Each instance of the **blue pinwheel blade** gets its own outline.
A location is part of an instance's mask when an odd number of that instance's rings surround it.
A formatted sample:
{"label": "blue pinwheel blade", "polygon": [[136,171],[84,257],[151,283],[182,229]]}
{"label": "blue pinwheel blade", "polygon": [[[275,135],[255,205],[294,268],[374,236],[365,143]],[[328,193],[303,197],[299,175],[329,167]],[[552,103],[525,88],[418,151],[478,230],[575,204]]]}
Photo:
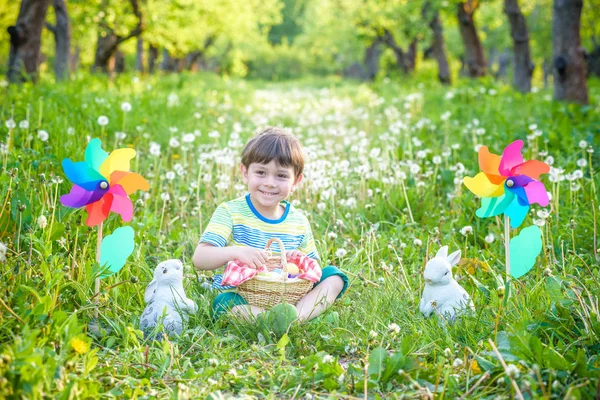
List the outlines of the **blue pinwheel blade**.
{"label": "blue pinwheel blade", "polygon": [[522,205],[518,196],[514,196],[512,202],[508,205],[504,211],[504,214],[510,218],[510,226],[514,229],[519,227],[522,223],[527,215],[529,209],[529,205]]}
{"label": "blue pinwheel blade", "polygon": [[65,174],[70,181],[75,184],[86,190],[91,191],[95,190],[98,186],[99,182],[106,180],[100,173],[89,167],[86,162],[80,162],[74,163],[68,158],[63,160],[62,164]]}
{"label": "blue pinwheel blade", "polygon": [[129,226],[116,228],[112,234],[107,236],[102,240],[101,246],[100,267],[105,271],[99,278],[103,278],[111,275],[121,270],[125,264],[127,259],[133,251],[135,243],[134,242],[134,232],[133,228]]}
{"label": "blue pinwheel blade", "polygon": [[95,171],[99,172],[101,164],[108,158],[108,153],[102,149],[101,144],[101,140],[97,138],[93,138],[88,144],[85,151],[85,160],[88,165]]}
{"label": "blue pinwheel blade", "polygon": [[536,225],[523,228],[519,234],[511,239],[509,244],[510,252],[510,275],[515,278],[518,278],[524,275],[531,270],[535,263],[537,257],[541,251],[542,247],[541,231]]}
{"label": "blue pinwheel blade", "polygon": [[529,202],[525,189],[522,187],[513,187],[511,188],[505,187],[505,191],[509,191],[513,193],[518,199],[520,205],[525,206],[529,206]]}

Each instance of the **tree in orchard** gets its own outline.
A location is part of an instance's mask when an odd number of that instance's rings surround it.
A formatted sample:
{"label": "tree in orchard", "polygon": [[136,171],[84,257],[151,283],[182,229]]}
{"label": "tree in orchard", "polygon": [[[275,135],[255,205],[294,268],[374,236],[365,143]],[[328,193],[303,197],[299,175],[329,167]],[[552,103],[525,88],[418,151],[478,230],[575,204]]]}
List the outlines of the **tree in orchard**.
{"label": "tree in orchard", "polygon": [[174,71],[194,68],[199,64],[204,64],[209,53],[224,59],[228,57],[233,58],[233,63],[243,64],[257,47],[267,43],[267,35],[270,27],[279,22],[281,5],[278,0],[250,0],[242,2],[234,0],[196,0],[192,2],[181,0],[167,2],[152,2],[144,3],[145,29],[142,36],[149,44],[149,63],[155,64],[159,48],[162,49],[163,57],[162,63],[163,69]]}
{"label": "tree in orchard", "polygon": [[436,1],[426,1],[422,10],[422,15],[431,30],[432,37],[430,46],[431,52],[438,65],[438,78],[441,83],[446,84],[451,84],[451,74],[446,53],[446,47],[443,32],[442,23],[440,17],[440,4]]}
{"label": "tree in orchard", "polygon": [[130,0],[125,3],[118,0],[102,0],[101,5],[99,26],[93,67],[92,71],[99,71],[105,73],[109,73],[109,62],[116,52],[120,44],[141,34],[144,28],[144,21],[139,0]]}
{"label": "tree in orchard", "polygon": [[582,104],[588,104],[587,73],[587,68],[584,56],[584,50],[581,44],[580,29],[580,21],[583,4],[583,0],[554,0],[553,31],[553,59],[554,81],[554,98],[557,100],[575,102]]}
{"label": "tree in orchard", "polygon": [[473,78],[486,75],[486,64],[483,47],[480,40],[475,23],[474,15],[480,4],[478,0],[469,0],[457,4],[457,18],[459,23],[460,33],[463,41],[465,52],[465,62],[468,76]]}
{"label": "tree in orchard", "polygon": [[16,24],[12,26],[9,26],[7,30],[10,36],[10,51],[9,55],[7,77],[9,82],[20,82],[28,80],[36,81],[38,76],[38,71],[40,60],[41,32],[44,26],[49,0],[22,0]]}
{"label": "tree in orchard", "polygon": [[526,20],[519,6],[518,0],[504,0],[504,11],[509,20],[511,31],[511,36],[513,41],[514,63],[513,85],[520,91],[526,93],[531,90],[531,80],[534,68],[534,65],[531,59],[530,45],[529,38],[529,33]]}
{"label": "tree in orchard", "polygon": [[68,12],[65,0],[53,0],[53,7],[55,15],[55,24],[53,25],[46,21],[46,27],[53,33],[55,41],[55,50],[54,71],[57,80],[63,80],[68,78],[69,72],[69,65],[71,41],[71,26]]}

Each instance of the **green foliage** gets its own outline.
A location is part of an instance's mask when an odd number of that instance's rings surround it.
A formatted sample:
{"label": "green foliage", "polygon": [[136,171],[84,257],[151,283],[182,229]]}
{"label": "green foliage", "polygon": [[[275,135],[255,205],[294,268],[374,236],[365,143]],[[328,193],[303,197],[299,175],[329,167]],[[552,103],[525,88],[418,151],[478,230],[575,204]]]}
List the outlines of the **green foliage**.
{"label": "green foliage", "polygon": [[[487,339],[493,340],[521,390],[532,398],[595,397],[600,367],[598,295],[600,275],[597,258],[598,172],[599,82],[590,81],[591,107],[553,103],[548,89],[524,95],[491,80],[457,81],[455,88],[442,87],[429,78],[379,80],[372,86],[331,79],[314,79],[276,84],[219,78],[211,74],[107,78],[78,73],[70,82],[53,86],[44,75],[39,85],[9,86],[0,100],[0,139],[11,138],[12,148],[0,146],[0,239],[8,248],[6,262],[0,261],[0,398],[196,397],[200,398],[344,396],[378,398],[419,397],[433,392],[436,397],[459,398],[483,378],[469,398],[513,397],[512,384]],[[238,170],[240,147],[265,124],[291,126],[308,151],[304,182],[290,200],[308,215],[323,264],[336,264],[350,277],[350,288],[329,312],[305,324],[285,321],[277,335],[254,324],[228,318],[214,321],[210,305],[217,294],[207,288],[212,271],[195,271],[190,265],[195,246],[216,205],[245,192]],[[124,269],[103,281],[99,296],[94,296],[96,230],[84,226],[85,213],[62,208],[57,198],[70,190],[59,163],[65,157],[80,161],[89,137],[101,137],[106,150],[129,146],[139,151],[132,167],[150,181],[149,197],[133,193],[136,249]],[[461,178],[479,171],[475,147],[486,143],[495,154],[517,137],[526,141],[525,158],[553,161],[552,177],[542,178],[553,200],[547,209],[534,206],[524,225],[542,224],[544,247],[532,272],[512,283],[508,298],[503,290],[503,227],[500,220],[474,218],[480,200],[464,190]],[[144,337],[138,327],[144,305],[143,294],[157,262],[175,256],[185,263],[185,290],[199,306],[181,337],[157,342]],[[474,299],[477,311],[446,327],[435,317],[426,320],[418,311],[424,262],[442,243],[462,251],[464,260],[453,273]],[[123,223],[115,214],[103,226],[106,235]],[[127,114],[120,107],[125,100],[133,106]],[[102,114],[110,120],[104,128],[97,121]],[[473,233],[460,233],[468,225]]]}
{"label": "green foliage", "polygon": [[283,0],[283,7],[281,11],[281,16],[282,20],[280,24],[271,27],[268,37],[271,44],[282,44],[285,40],[285,43],[293,43],[295,37],[301,32],[302,28],[300,24],[307,2],[306,0]]}
{"label": "green foliage", "polygon": [[[346,68],[357,62],[363,62],[365,49],[379,36],[388,30],[398,46],[404,50],[417,38],[419,55],[430,47],[432,34],[428,24],[434,11],[439,9],[449,61],[455,74],[464,51],[456,16],[456,5],[460,1],[420,0],[253,0],[240,2],[235,0],[139,0],[144,23],[143,37],[146,49],[151,45],[168,51],[172,57],[181,58],[193,52],[201,52],[209,68],[225,75],[242,76],[278,80],[313,75],[341,74]],[[73,52],[77,51],[84,69],[93,63],[98,35],[109,29],[124,37],[138,24],[129,1],[107,0],[72,0],[67,3],[71,22]],[[510,29],[502,0],[480,1],[474,17],[479,36],[494,70],[499,52],[512,51]],[[553,4],[551,0],[519,1],[521,9],[527,20],[532,58],[537,68],[534,74],[541,75],[541,65],[552,56],[552,24]],[[581,35],[584,48],[590,52],[600,41],[597,25],[599,9],[598,0],[584,2],[581,20]],[[43,30],[41,71],[50,71],[54,52],[54,38],[48,30]],[[9,2],[0,6],[0,32],[16,22],[20,2]],[[399,68],[391,51],[387,46],[381,61],[382,75],[393,76]],[[121,44],[120,49],[128,55],[128,63],[132,65],[136,49],[134,39]],[[0,45],[0,71],[4,71],[10,44],[6,39]],[[55,23],[54,12],[50,6],[47,21]],[[424,64],[419,61],[418,69]]]}

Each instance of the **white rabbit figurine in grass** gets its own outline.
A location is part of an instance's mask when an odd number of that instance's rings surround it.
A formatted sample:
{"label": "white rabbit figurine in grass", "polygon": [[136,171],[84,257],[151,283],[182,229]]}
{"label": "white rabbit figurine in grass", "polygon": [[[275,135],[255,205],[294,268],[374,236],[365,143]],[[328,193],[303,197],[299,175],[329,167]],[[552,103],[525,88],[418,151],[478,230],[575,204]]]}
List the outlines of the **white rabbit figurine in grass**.
{"label": "white rabbit figurine in grass", "polygon": [[461,257],[461,252],[459,249],[448,256],[448,246],[443,246],[437,253],[435,257],[429,260],[426,265],[424,273],[425,285],[419,308],[425,317],[429,317],[433,312],[437,310],[445,320],[453,322],[457,314],[467,310],[475,311],[475,307],[468,293],[454,279],[452,273],[452,267],[458,263]]}
{"label": "white rabbit figurine in grass", "polygon": [[188,319],[188,313],[191,314],[195,313],[197,309],[196,304],[186,296],[183,286],[183,265],[180,260],[172,259],[159,263],[154,272],[154,278],[147,287],[145,291],[144,299],[147,304],[140,320],[140,327],[146,334],[153,329],[164,314],[163,324],[167,333],[179,335],[182,331],[183,327],[183,321]]}

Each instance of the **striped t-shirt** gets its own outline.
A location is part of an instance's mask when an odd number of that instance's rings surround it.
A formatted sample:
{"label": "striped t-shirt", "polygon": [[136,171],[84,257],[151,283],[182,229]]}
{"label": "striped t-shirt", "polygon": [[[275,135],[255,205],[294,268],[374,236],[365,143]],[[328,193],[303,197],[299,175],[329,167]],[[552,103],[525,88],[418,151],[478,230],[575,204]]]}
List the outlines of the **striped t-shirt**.
{"label": "striped t-shirt", "polygon": [[[264,249],[268,240],[275,237],[282,241],[287,251],[294,250],[299,250],[315,260],[320,260],[315,244],[311,228],[306,216],[288,202],[284,201],[285,210],[281,218],[275,220],[266,218],[257,211],[250,199],[250,194],[219,205],[213,215],[199,242],[209,243],[217,247],[234,246],[246,246]],[[281,250],[276,242],[271,245],[272,252],[277,253]]]}

